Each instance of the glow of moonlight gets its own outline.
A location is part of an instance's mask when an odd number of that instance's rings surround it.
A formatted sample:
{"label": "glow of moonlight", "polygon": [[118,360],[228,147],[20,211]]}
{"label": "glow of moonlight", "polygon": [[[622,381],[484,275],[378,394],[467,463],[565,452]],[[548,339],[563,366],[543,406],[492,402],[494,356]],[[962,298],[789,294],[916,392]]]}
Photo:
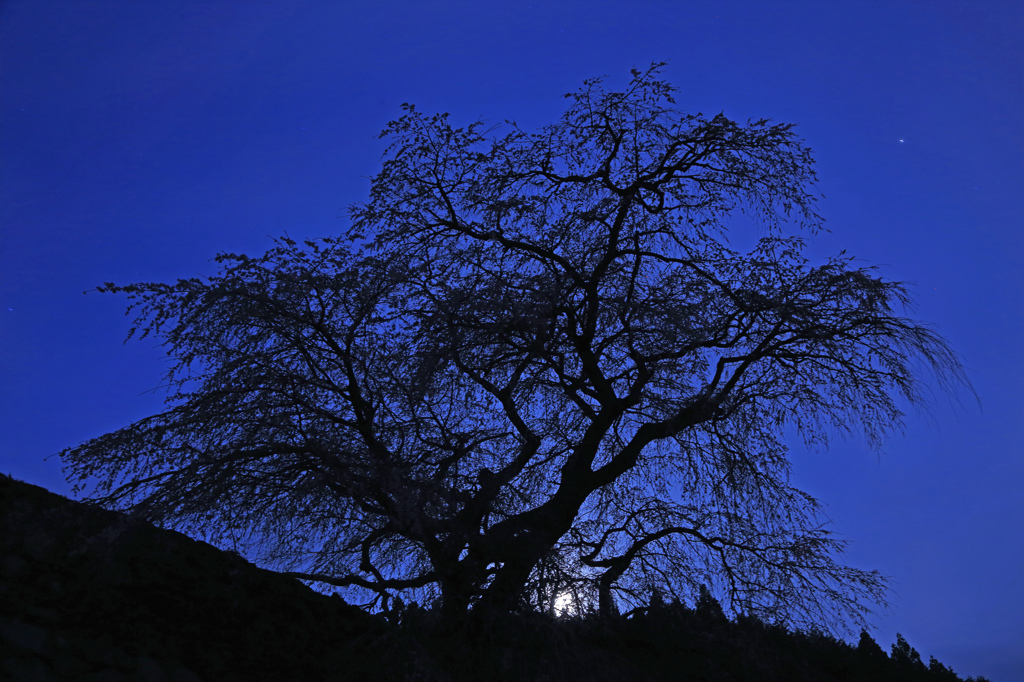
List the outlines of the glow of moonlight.
{"label": "glow of moonlight", "polygon": [[562,592],[555,597],[554,604],[554,612],[556,617],[568,616],[573,608],[573,598],[571,594],[567,592]]}

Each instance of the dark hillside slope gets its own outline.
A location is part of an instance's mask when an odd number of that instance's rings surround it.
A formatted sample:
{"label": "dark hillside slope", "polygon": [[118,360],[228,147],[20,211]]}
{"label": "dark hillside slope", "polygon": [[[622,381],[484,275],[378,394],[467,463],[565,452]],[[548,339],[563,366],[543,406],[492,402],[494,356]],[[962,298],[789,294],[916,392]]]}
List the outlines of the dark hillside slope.
{"label": "dark hillside slope", "polygon": [[366,614],[338,598],[320,595],[293,579],[256,567],[239,557],[172,531],[159,529],[123,514],[76,502],[0,474],[0,679],[27,682],[78,680],[94,682],[305,682],[336,680],[404,680],[424,682],[571,680],[630,682],[957,682],[962,679],[934,660],[928,664],[901,638],[889,656],[865,634],[857,647],[826,636],[792,632],[751,619],[728,620],[710,596],[691,608],[658,600],[644,613],[631,617],[560,619],[538,614],[471,620],[443,630],[435,613],[413,605],[392,612],[390,620]]}
{"label": "dark hillside slope", "polygon": [[370,679],[371,655],[386,623],[338,600],[318,594],[297,581],[257,567],[236,556],[172,531],[159,529],[122,514],[71,501],[46,490],[0,475],[0,678],[22,680],[95,679],[109,680],[184,681]]}

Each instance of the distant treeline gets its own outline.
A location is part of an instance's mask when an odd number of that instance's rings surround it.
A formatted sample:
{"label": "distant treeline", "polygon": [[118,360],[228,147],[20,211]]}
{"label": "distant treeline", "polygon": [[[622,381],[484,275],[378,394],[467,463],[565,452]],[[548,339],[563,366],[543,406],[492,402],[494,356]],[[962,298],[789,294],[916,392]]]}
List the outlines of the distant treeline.
{"label": "distant treeline", "polygon": [[[628,616],[559,618],[541,614],[511,615],[444,628],[435,614],[414,605],[393,614],[392,621],[400,626],[392,634],[392,675],[408,679],[495,680],[612,680],[739,682],[801,681],[812,682],[955,682],[965,680],[933,657],[926,663],[900,634],[888,655],[866,631],[855,646],[822,633],[796,632],[746,616],[730,620],[715,599],[706,593],[693,608],[679,603],[665,603],[656,597],[648,608]],[[968,677],[966,682],[988,682],[984,677]]]}
{"label": "distant treeline", "polygon": [[46,490],[0,475],[0,679],[58,682],[71,679],[100,679],[122,682],[163,679],[196,682],[375,682],[561,681],[612,682],[774,682],[876,682],[957,681],[963,679],[932,658],[928,663],[900,636],[888,655],[865,633],[856,647],[826,635],[795,632],[745,616],[731,621],[707,591],[690,607],[656,597],[634,614],[562,618],[535,612],[482,616],[471,611],[466,619],[444,621],[438,611],[397,603],[387,614],[370,615],[336,597],[314,592],[295,579],[253,566],[242,558],[130,516],[65,499]]}

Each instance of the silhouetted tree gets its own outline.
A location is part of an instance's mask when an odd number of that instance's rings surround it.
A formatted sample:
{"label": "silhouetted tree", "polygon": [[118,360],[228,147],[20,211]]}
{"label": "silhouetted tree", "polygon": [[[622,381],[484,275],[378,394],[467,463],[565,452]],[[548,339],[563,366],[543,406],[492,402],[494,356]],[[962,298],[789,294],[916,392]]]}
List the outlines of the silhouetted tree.
{"label": "silhouetted tree", "polygon": [[896,662],[917,669],[924,669],[924,665],[918,652],[912,647],[909,644],[901,634],[897,633],[897,641],[891,646],[891,659]]}
{"label": "silhouetted tree", "polygon": [[885,660],[887,657],[884,651],[870,635],[867,631],[861,631],[857,649],[859,655],[865,659],[876,660]]}
{"label": "silhouetted tree", "polygon": [[862,631],[858,643],[854,665],[855,674],[852,679],[879,682],[889,679],[888,673],[892,667],[891,663],[885,652],[870,635],[867,631]]}
{"label": "silhouetted tree", "polygon": [[929,660],[928,671],[932,680],[954,682],[959,682],[960,678],[953,670],[940,662],[932,655]]}
{"label": "silhouetted tree", "polygon": [[695,605],[695,611],[703,620],[722,622],[727,619],[722,606],[706,586],[700,585],[699,592]]}
{"label": "silhouetted tree", "polygon": [[911,682],[922,679],[926,679],[928,670],[921,658],[919,652],[909,645],[901,633],[896,634],[897,641],[892,645],[890,658],[893,669],[901,679]]}
{"label": "silhouetted tree", "polygon": [[[301,243],[285,237],[261,257],[221,254],[219,274],[170,283],[106,284],[101,290],[126,293],[137,316],[131,335],[162,337],[173,363],[167,411],[62,452],[69,474],[83,484],[99,477],[94,499],[224,543],[229,538],[299,578],[363,592],[380,608],[398,593],[439,598],[447,615],[541,607],[567,589],[608,613],[616,604],[641,606],[653,586],[690,599],[708,583],[731,610],[775,622],[831,627],[860,618],[883,596],[883,577],[835,561],[844,544],[828,532],[815,498],[790,486],[785,432],[794,428],[810,445],[825,442],[830,432],[861,430],[872,443],[901,421],[900,399],[920,400],[913,364],[923,360],[945,385],[964,380],[960,363],[940,335],[899,314],[908,292],[842,255],[811,266],[793,229],[818,230],[812,156],[790,126],[681,113],[654,67],[634,73],[624,92],[606,92],[599,79],[586,82],[558,121],[535,132],[452,126],[446,115],[424,116],[411,106],[381,134],[391,142],[366,204],[352,209],[353,225],[339,237]],[[731,215],[752,215],[763,233],[747,254],[733,249],[726,237]]]}

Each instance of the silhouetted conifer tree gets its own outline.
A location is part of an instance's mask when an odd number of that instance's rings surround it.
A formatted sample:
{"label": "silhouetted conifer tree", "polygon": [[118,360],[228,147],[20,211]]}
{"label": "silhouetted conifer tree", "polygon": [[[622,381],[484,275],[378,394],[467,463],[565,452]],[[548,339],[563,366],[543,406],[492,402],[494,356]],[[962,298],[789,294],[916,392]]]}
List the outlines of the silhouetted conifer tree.
{"label": "silhouetted conifer tree", "polygon": [[720,603],[705,585],[701,585],[699,595],[695,606],[695,610],[698,616],[705,620],[717,622],[725,622],[727,618]]}

